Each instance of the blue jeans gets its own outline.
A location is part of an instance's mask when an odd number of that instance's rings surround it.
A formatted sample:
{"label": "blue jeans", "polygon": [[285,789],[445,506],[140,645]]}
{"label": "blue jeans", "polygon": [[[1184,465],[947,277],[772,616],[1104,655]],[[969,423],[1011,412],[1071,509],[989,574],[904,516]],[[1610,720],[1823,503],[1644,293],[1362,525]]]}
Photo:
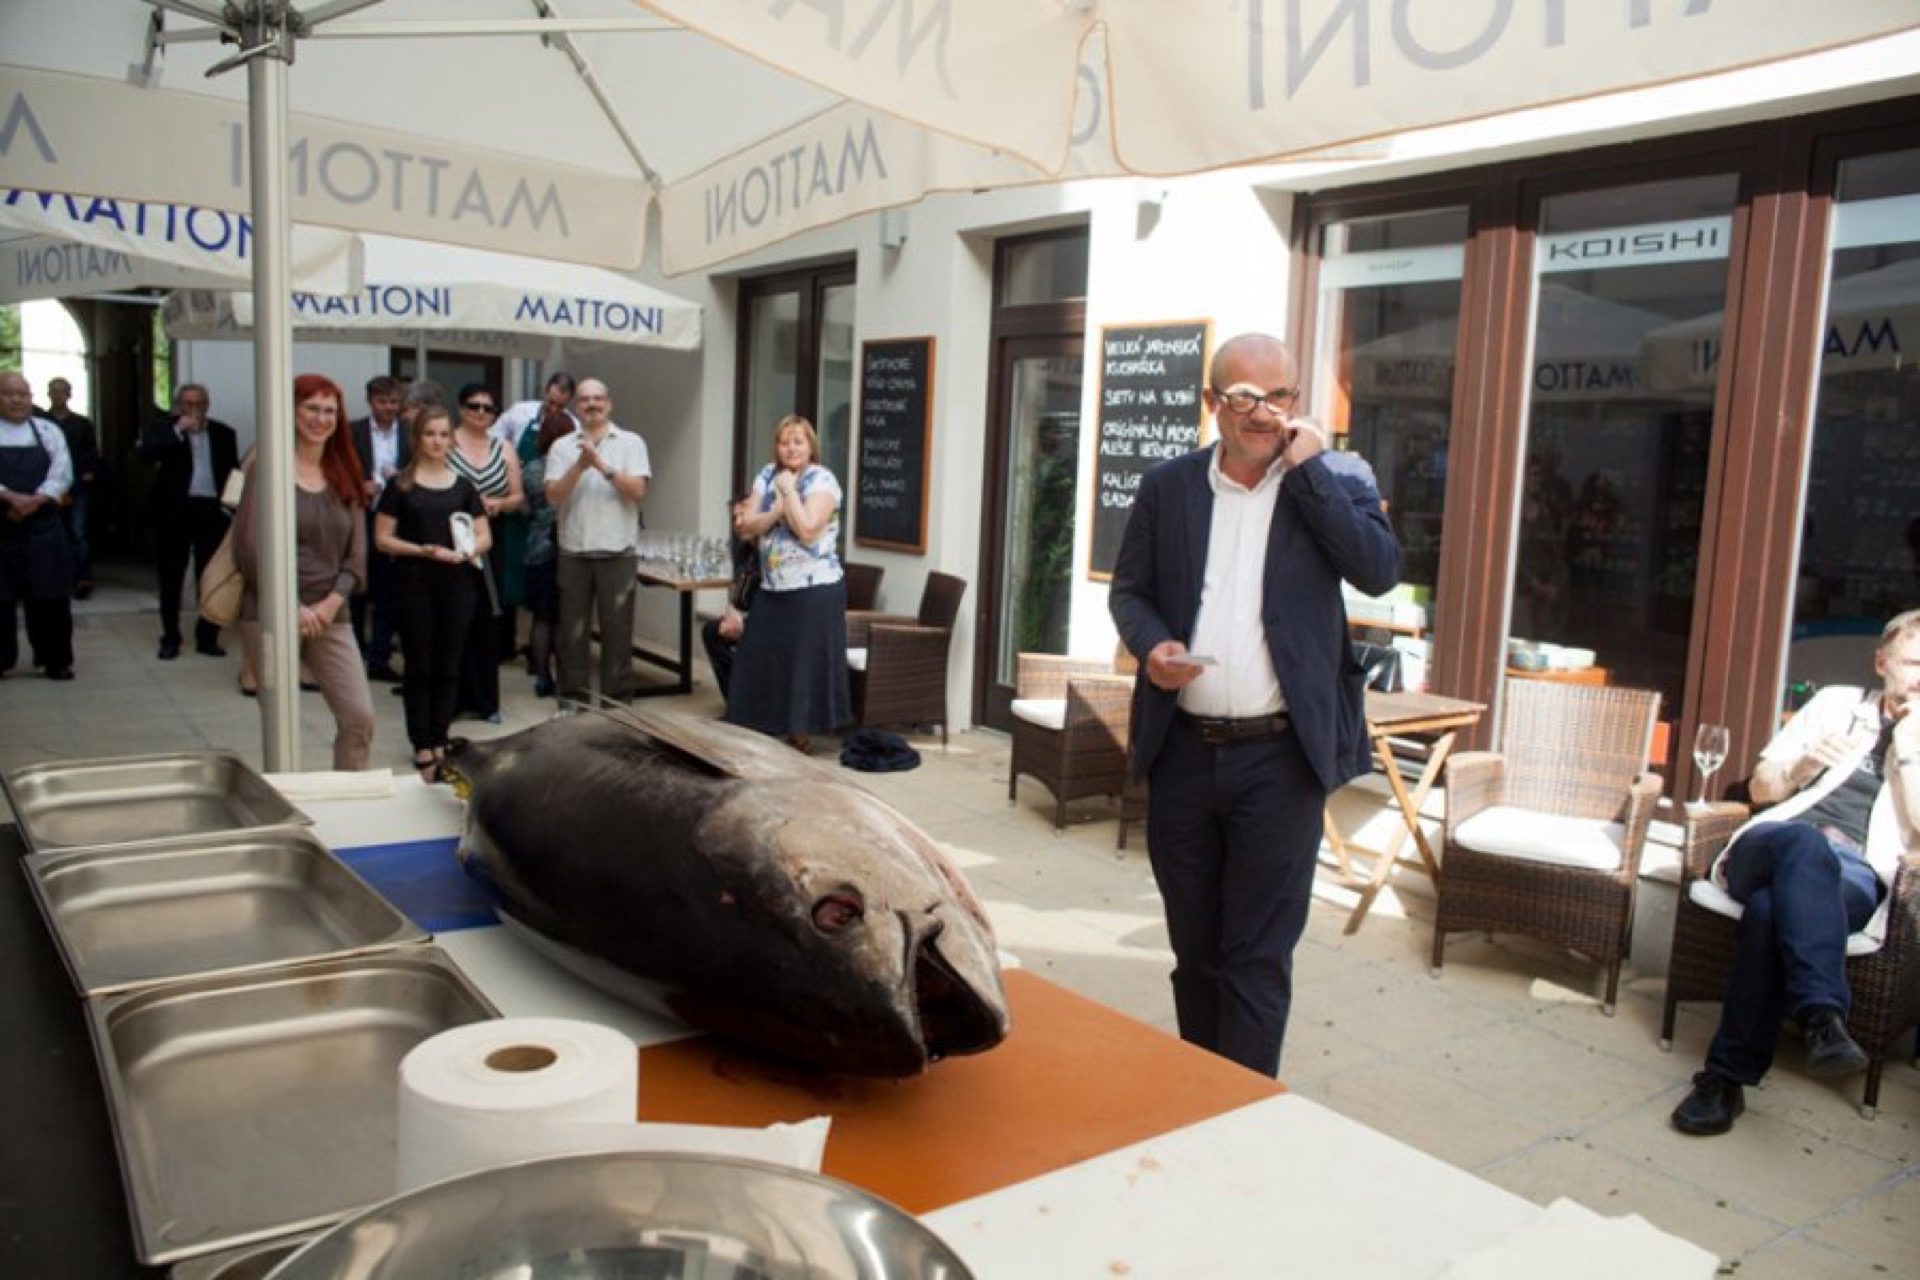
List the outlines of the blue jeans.
{"label": "blue jeans", "polygon": [[1707,1070],[1743,1084],[1757,1084],[1771,1065],[1778,1037],[1787,1015],[1800,1019],[1816,1009],[1834,1009],[1844,1018],[1851,1006],[1844,970],[1846,936],[1864,926],[1878,904],[1883,886],[1859,853],[1834,842],[1809,822],[1787,821],[1758,824],[1740,837],[1730,851],[1727,872],[1729,893],[1746,908],[1738,925],[1736,959],[1719,1026],[1707,1056]]}

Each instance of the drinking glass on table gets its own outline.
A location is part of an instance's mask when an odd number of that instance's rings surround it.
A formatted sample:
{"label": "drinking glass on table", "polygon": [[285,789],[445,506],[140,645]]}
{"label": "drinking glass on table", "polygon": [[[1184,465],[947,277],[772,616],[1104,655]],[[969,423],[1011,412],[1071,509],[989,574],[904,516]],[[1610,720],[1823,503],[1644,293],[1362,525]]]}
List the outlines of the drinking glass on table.
{"label": "drinking glass on table", "polygon": [[1712,776],[1723,765],[1729,749],[1730,741],[1729,728],[1724,725],[1703,723],[1698,726],[1692,750],[1692,757],[1701,774],[1698,803],[1705,804],[1709,782]]}

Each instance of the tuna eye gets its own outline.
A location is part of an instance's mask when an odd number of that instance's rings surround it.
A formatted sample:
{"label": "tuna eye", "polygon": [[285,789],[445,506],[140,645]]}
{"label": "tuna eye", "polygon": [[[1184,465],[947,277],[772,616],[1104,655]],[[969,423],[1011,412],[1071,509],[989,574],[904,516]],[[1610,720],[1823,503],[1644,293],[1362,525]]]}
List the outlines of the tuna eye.
{"label": "tuna eye", "polygon": [[839,891],[822,896],[813,906],[812,914],[813,924],[824,933],[833,934],[841,932],[864,917],[864,903],[858,895],[851,891]]}

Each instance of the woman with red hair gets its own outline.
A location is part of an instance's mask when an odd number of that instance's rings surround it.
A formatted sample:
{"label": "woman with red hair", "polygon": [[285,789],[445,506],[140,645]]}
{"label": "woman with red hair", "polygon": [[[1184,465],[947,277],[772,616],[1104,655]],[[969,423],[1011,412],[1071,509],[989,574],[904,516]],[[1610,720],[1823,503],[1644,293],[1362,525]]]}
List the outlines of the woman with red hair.
{"label": "woman with red hair", "polygon": [[[297,620],[301,660],[317,684],[337,722],[332,765],[337,770],[359,770],[367,767],[375,722],[371,696],[346,607],[349,597],[364,588],[367,572],[363,474],[348,432],[344,398],[338,385],[320,375],[302,374],[294,382],[296,574]],[[244,583],[241,617],[242,641],[253,651],[259,644],[257,501],[261,485],[249,482],[234,518],[234,555]]]}

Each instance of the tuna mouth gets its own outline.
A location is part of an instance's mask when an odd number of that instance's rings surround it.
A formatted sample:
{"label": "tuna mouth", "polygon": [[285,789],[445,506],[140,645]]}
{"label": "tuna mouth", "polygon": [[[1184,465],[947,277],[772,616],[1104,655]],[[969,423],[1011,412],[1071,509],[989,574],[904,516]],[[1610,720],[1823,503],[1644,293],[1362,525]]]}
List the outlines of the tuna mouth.
{"label": "tuna mouth", "polygon": [[978,1053],[994,1046],[1004,1037],[1004,1027],[999,1012],[949,963],[934,944],[939,934],[938,928],[916,948],[913,964],[915,1002],[924,1046],[929,1061],[960,1054]]}

